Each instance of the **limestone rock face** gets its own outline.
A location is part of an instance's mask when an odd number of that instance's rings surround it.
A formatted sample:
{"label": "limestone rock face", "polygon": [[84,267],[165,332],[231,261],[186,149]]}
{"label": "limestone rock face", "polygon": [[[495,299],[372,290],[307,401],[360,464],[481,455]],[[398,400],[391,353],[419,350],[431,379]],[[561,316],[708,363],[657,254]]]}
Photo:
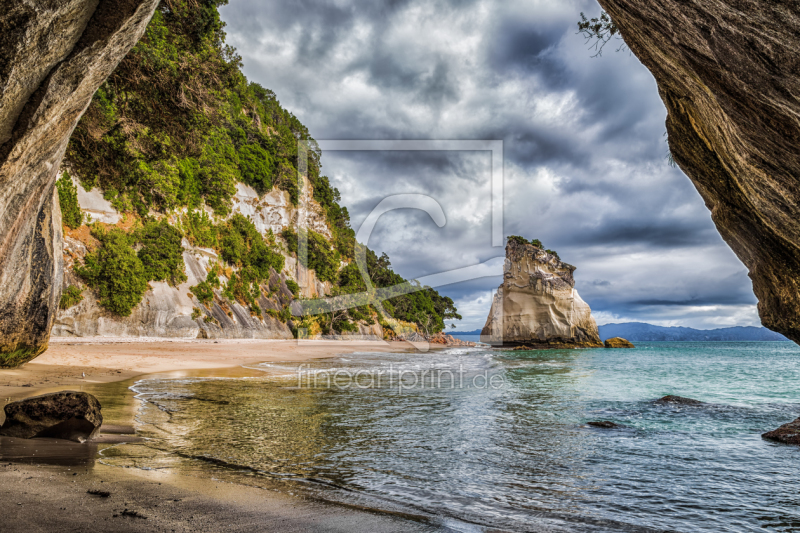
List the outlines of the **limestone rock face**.
{"label": "limestone rock face", "polygon": [[653,74],[668,112],[667,127],[672,155],[700,192],[721,235],[748,268],[759,303],[759,312],[763,325],[800,343],[800,136],[800,53],[800,6],[794,2],[719,0],[598,0],[619,28],[629,48]]}
{"label": "limestone rock face", "polygon": [[623,338],[619,337],[616,337],[605,340],[603,345],[607,348],[635,348],[635,346],[629,341]]}
{"label": "limestone rock face", "polygon": [[602,347],[597,327],[588,305],[580,297],[574,287],[574,266],[561,262],[558,258],[537,247],[511,241],[507,244],[504,271],[504,281],[496,293],[489,316],[481,334],[481,341],[500,345],[543,347],[547,346]]}
{"label": "limestone rock face", "polygon": [[5,406],[6,419],[0,430],[0,435],[25,439],[39,437],[57,438],[83,442],[94,436],[102,424],[103,419],[99,401],[93,396],[84,392],[62,391],[62,392],[46,394],[10,403]]}
{"label": "limestone rock face", "polygon": [[[187,281],[174,288],[165,282],[152,282],[141,303],[125,318],[99,307],[96,295],[91,289],[84,289],[84,298],[80,303],[65,310],[59,310],[52,332],[54,337],[86,337],[90,336],[127,337],[208,338],[292,339],[292,333],[287,325],[266,313],[271,310],[278,312],[293,301],[292,293],[286,285],[286,274],[273,272],[268,283],[272,296],[262,295],[257,302],[265,312],[262,318],[252,316],[249,309],[237,303],[224,304],[221,299],[206,307],[190,292],[190,288],[206,279],[211,263],[220,260],[212,249],[192,247],[185,239],[183,256]],[[73,262],[82,262],[86,252],[85,244],[68,236],[65,239],[65,279],[68,284],[79,285],[81,281],[72,270]],[[220,290],[215,288],[215,293],[220,294]],[[222,276],[223,284],[228,281]]]}
{"label": "limestone rock face", "polygon": [[[235,302],[225,302],[222,298],[206,307],[190,292],[190,288],[205,280],[213,264],[222,261],[214,249],[194,247],[184,238],[183,245],[184,270],[188,280],[175,288],[164,282],[151,282],[141,302],[128,317],[121,317],[98,306],[96,295],[74,272],[75,264],[82,264],[89,247],[94,243],[86,226],[74,230],[68,230],[63,239],[63,279],[65,288],[71,285],[83,288],[84,299],[72,307],[58,311],[51,335],[58,337],[83,337],[92,336],[117,337],[221,338],[293,339],[291,328],[268,313],[272,311],[280,312],[285,305],[291,305],[294,298],[285,281],[291,279],[300,280],[300,295],[309,299],[331,293],[331,283],[318,280],[313,269],[309,270],[298,263],[295,254],[285,256],[286,263],[282,272],[273,272],[265,289],[270,293],[259,298],[258,305],[265,313],[260,317],[253,315],[247,307]],[[238,183],[230,216],[238,212],[253,221],[257,230],[266,237],[270,231],[277,236],[287,226],[297,227],[299,223],[332,239],[323,208],[313,198],[313,191],[308,185],[304,190],[298,208],[292,205],[288,193],[276,188],[261,197],[249,186]],[[71,170],[70,173],[77,190],[78,203],[84,218],[115,225],[124,217],[106,200],[98,186],[87,192]],[[228,279],[223,275],[220,282],[227,283]],[[222,291],[216,288],[215,293],[221,297]],[[173,224],[175,219],[165,218]]]}
{"label": "limestone rock face", "polygon": [[55,179],[70,135],[97,88],[141,36],[157,4],[157,0],[47,0],[38,2],[3,2],[0,11],[0,366],[14,366],[29,360],[45,350],[60,298],[62,270],[62,242],[60,208],[54,196]]}

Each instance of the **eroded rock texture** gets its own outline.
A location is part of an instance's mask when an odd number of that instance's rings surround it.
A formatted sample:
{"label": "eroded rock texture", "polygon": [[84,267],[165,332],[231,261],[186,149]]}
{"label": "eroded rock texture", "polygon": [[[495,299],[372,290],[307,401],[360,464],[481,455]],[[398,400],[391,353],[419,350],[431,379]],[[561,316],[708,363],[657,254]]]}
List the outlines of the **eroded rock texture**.
{"label": "eroded rock texture", "polygon": [[580,297],[574,287],[573,273],[576,267],[562,262],[555,256],[535,246],[508,241],[504,271],[504,282],[499,288],[493,301],[489,316],[481,334],[481,341],[500,345],[539,347],[602,347],[597,327],[588,305]]}
{"label": "eroded rock texture", "polygon": [[31,359],[46,349],[51,327],[55,318],[62,285],[62,243],[60,211],[54,192],[55,180],[69,137],[95,91],[141,36],[157,4],[157,0],[44,0],[33,2],[0,0],[0,366],[14,366]]}
{"label": "eroded rock texture", "polygon": [[765,0],[598,0],[618,26],[629,48],[654,75],[668,112],[667,124],[671,153],[703,197],[723,238],[749,269],[763,325],[800,343],[800,148],[800,4]]}

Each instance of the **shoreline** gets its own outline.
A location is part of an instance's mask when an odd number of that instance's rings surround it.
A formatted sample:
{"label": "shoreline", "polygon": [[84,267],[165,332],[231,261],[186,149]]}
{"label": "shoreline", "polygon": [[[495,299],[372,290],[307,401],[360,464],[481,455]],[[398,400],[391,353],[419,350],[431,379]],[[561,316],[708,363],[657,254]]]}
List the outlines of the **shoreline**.
{"label": "shoreline", "polygon": [[[0,369],[0,397],[3,403],[48,392],[79,388],[115,399],[104,404],[104,422],[99,437],[84,445],[49,439],[12,439],[0,436],[0,490],[10,503],[3,521],[8,531],[38,531],[95,529],[121,531],[250,531],[263,530],[336,532],[409,531],[438,531],[440,526],[418,518],[311,499],[275,490],[178,474],[106,465],[97,460],[99,450],[120,442],[135,442],[133,423],[135,404],[128,384],[141,376],[160,375],[178,378],[193,375],[233,374],[259,372],[240,367],[249,363],[303,361],[362,351],[411,352],[416,348],[407,342],[348,341],[216,340],[81,338],[57,338],[43,355],[17,369]],[[106,497],[90,494],[90,490],[111,493]]]}
{"label": "shoreline", "polygon": [[[416,352],[416,347],[408,342],[366,341],[225,339],[214,340],[119,337],[53,337],[45,353],[18,368],[0,369],[0,398],[5,402],[72,387],[124,381],[148,374],[191,372],[228,369],[261,362],[301,362],[361,351],[386,352]],[[447,347],[431,345],[430,351]]]}

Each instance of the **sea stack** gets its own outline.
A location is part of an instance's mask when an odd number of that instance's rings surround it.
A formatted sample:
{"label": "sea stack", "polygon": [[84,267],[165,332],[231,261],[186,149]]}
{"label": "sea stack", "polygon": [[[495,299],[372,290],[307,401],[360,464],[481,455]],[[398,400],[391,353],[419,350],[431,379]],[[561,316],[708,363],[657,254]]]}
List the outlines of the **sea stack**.
{"label": "sea stack", "polygon": [[577,268],[561,261],[555,252],[544,250],[539,241],[529,242],[520,237],[510,237],[506,249],[506,258],[504,266],[504,280],[495,295],[489,315],[481,334],[481,340],[494,345],[511,346],[525,345],[534,348],[589,347],[603,347],[598,330],[589,305],[582,300],[574,287],[575,283],[572,275]]}

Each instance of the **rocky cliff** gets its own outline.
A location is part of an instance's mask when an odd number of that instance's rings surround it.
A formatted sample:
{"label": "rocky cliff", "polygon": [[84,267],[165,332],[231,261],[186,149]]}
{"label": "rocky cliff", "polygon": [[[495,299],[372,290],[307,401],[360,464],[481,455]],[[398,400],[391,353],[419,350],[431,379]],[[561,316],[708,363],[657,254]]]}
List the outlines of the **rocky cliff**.
{"label": "rocky cliff", "polygon": [[61,216],[54,190],[57,174],[69,137],[98,87],[141,36],[153,13],[158,0],[49,0],[41,2],[21,2],[5,1],[0,4],[0,366],[16,365],[31,359],[46,349],[61,293]]}
{"label": "rocky cliff", "polygon": [[[221,289],[215,289],[214,301],[205,306],[190,289],[206,280],[213,265],[223,263],[219,253],[213,249],[193,246],[183,238],[183,266],[187,279],[176,287],[164,282],[151,282],[142,302],[134,308],[130,316],[120,316],[99,306],[96,292],[89,288],[83,289],[83,298],[79,303],[58,311],[52,331],[53,336],[81,337],[90,336],[195,338],[242,338],[289,339],[294,336],[286,321],[273,316],[292,304],[295,297],[285,282],[302,278],[305,283],[300,288],[300,296],[311,298],[328,294],[332,284],[317,280],[315,272],[298,265],[295,254],[287,254],[283,272],[273,271],[256,303],[265,313],[256,317],[248,306],[225,298]],[[307,188],[298,207],[292,205],[287,192],[276,189],[260,197],[252,188],[240,183],[233,200],[231,216],[236,213],[244,214],[264,237],[270,232],[278,234],[286,227],[297,228],[300,223],[330,238],[330,233],[323,211]],[[82,263],[88,251],[94,244],[87,225],[74,230],[67,229],[64,239],[64,287],[83,285],[74,268]],[[79,204],[84,220],[124,226],[124,215],[116,211],[97,188],[87,191],[74,179]],[[219,276],[223,288],[229,278],[224,273]],[[378,331],[367,332],[381,339],[382,332],[377,325]]]}
{"label": "rocky cliff", "polygon": [[667,125],[671,154],[702,195],[723,238],[749,269],[763,325],[800,343],[800,149],[800,74],[800,6],[793,2],[722,0],[599,0],[619,29],[627,45],[655,77],[668,114]]}
{"label": "rocky cliff", "polygon": [[531,244],[524,244],[509,240],[504,268],[504,280],[495,295],[489,315],[481,334],[481,341],[495,344],[538,347],[602,347],[597,327],[588,305],[580,297],[574,286],[573,272],[577,268],[559,260],[557,256]]}

